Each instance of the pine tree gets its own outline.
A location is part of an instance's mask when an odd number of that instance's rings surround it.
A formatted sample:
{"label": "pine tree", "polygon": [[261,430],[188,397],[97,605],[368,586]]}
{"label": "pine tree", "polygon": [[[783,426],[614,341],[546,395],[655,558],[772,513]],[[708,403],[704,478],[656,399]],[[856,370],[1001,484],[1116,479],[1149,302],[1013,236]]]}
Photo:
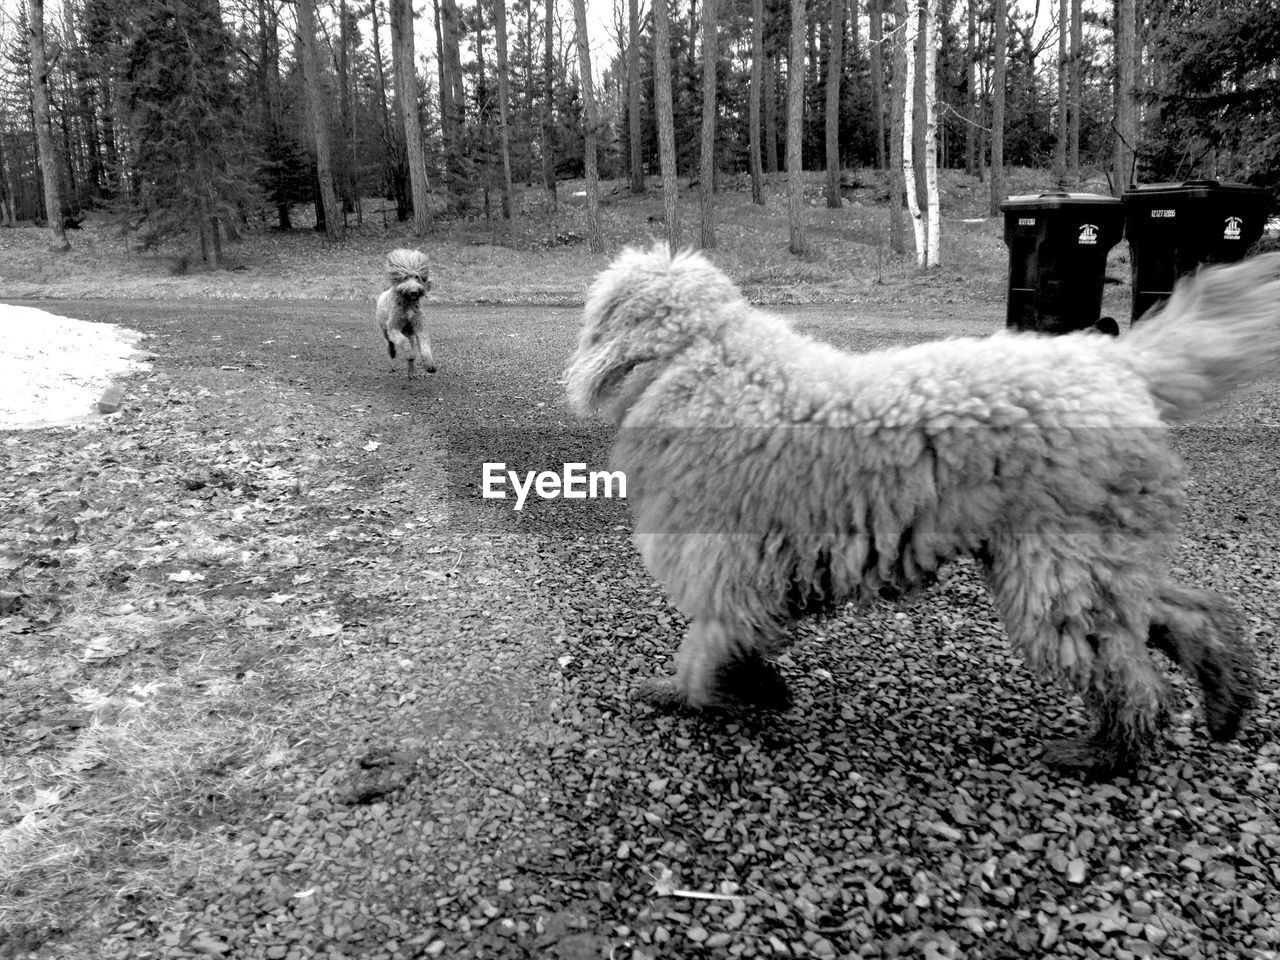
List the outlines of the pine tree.
{"label": "pine tree", "polygon": [[130,227],[141,230],[145,241],[153,243],[170,236],[197,235],[203,259],[215,266],[222,265],[222,237],[227,226],[240,220],[257,198],[253,183],[257,163],[246,134],[242,91],[233,83],[230,68],[231,43],[215,0],[167,0],[163,3],[145,2],[133,9],[129,24],[125,77],[129,128],[135,151],[131,159],[131,171],[139,189],[124,201]]}

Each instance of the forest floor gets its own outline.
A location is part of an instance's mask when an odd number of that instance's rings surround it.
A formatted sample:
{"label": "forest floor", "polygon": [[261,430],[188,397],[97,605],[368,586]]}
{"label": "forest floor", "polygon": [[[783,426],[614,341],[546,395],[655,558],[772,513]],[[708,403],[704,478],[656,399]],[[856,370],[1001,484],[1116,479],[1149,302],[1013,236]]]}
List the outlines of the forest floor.
{"label": "forest floor", "polygon": [[[633,197],[622,181],[603,183],[600,210],[607,253],[589,254],[585,241],[583,181],[561,182],[554,213],[540,188],[522,188],[517,245],[509,246],[502,221],[477,216],[435,222],[428,237],[415,241],[388,202],[376,198],[363,203],[360,223],[351,215],[346,239],[330,243],[308,229],[255,231],[227,249],[228,270],[205,271],[191,249],[171,245],[157,251],[139,251],[122,240],[102,215],[90,215],[81,229],[68,232],[73,248],[68,254],[49,254],[47,231],[35,228],[0,230],[0,295],[9,297],[106,298],[357,299],[374,296],[381,287],[385,252],[396,245],[418,246],[430,256],[437,302],[579,304],[591,279],[623,245],[645,242],[661,232],[662,203],[658,179],[650,177],[646,196]],[[757,302],[902,302],[916,298],[995,304],[1003,299],[1007,264],[1001,218],[988,216],[988,185],[957,170],[940,172],[943,269],[925,278],[916,273],[912,256],[893,256],[888,245],[887,177],[882,171],[846,171],[840,210],[827,208],[822,174],[807,175],[805,221],[809,250],[802,258],[789,254],[786,183],[784,175],[767,180],[764,205],[751,204],[749,180],[740,176],[724,176],[716,195],[716,248],[709,255]],[[681,181],[682,241],[697,241],[698,193]],[[1009,176],[1009,194],[1029,193],[1052,189],[1044,171],[1013,169]],[[1127,250],[1122,242],[1113,252],[1111,273],[1127,278]],[[1105,181],[1088,181],[1078,189],[1106,193]],[[306,210],[295,211],[295,226],[303,228],[312,222]]]}
{"label": "forest floor", "polygon": [[[369,318],[382,252],[402,235],[368,239],[357,291],[304,300],[260,257],[254,296],[233,296],[238,274],[179,277],[161,291],[135,277],[130,300],[86,297],[138,272],[133,260],[107,257],[32,307],[142,331],[150,366],[127,376],[122,412],[80,425],[0,434],[0,958],[397,958],[918,957],[1280,957],[1280,699],[1273,694],[1280,671],[1280,472],[1280,383],[1269,382],[1173,437],[1192,477],[1177,574],[1241,605],[1262,660],[1264,694],[1239,743],[1209,744],[1193,693],[1182,681],[1165,751],[1140,773],[1111,784],[1083,784],[1040,766],[1038,742],[1081,728],[1080,703],[1032,678],[1011,652],[974,570],[960,562],[924,595],[806,623],[781,661],[798,705],[786,714],[723,719],[660,715],[630,700],[635,682],[666,669],[683,624],[631,549],[626,504],[611,500],[529,502],[523,510],[478,496],[485,461],[524,471],[606,463],[610,429],[571,418],[559,379],[581,320],[578,306],[527,304],[497,265],[505,255],[572,302],[604,258],[550,248],[537,256],[484,247],[486,259],[430,308],[439,374],[413,385],[390,362]],[[977,278],[958,268],[942,280],[847,284],[849,302],[777,307],[810,334],[855,351],[1000,328],[1002,268],[992,259]],[[304,286],[342,283],[335,251],[306,261],[304,237],[291,264]],[[800,301],[836,298],[799,280],[763,285]],[[512,302],[486,306],[488,268]]]}

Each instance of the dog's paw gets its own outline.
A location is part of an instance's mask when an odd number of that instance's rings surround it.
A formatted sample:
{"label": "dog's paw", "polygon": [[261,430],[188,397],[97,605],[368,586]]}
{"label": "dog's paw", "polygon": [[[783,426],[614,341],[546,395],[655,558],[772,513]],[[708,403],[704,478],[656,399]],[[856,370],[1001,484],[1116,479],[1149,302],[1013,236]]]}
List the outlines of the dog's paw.
{"label": "dog's paw", "polygon": [[1060,772],[1080,776],[1088,782],[1106,781],[1133,772],[1139,765],[1140,759],[1133,751],[1094,736],[1049,741],[1043,746],[1042,762]]}

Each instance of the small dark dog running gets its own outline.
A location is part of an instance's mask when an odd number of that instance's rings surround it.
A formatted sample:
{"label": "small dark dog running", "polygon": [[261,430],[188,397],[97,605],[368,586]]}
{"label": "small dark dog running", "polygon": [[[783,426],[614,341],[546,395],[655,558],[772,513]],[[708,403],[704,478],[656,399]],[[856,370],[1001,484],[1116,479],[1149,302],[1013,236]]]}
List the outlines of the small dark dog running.
{"label": "small dark dog running", "polygon": [[421,359],[427,373],[434,373],[436,368],[421,307],[422,298],[431,288],[428,259],[420,251],[409,249],[396,249],[389,253],[387,259],[387,273],[389,288],[378,297],[376,309],[376,320],[386,339],[389,355],[394,360],[401,351],[407,360],[408,376],[411,380],[419,376],[415,369],[415,360]]}

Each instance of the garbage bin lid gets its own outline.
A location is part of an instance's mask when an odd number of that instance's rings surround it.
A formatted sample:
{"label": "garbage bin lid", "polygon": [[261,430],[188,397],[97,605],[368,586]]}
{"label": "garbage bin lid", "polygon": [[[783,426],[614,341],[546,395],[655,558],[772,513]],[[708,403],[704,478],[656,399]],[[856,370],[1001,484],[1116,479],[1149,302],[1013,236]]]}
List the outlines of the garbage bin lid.
{"label": "garbage bin lid", "polygon": [[1211,179],[1190,179],[1179,183],[1160,183],[1139,185],[1125,191],[1125,196],[1139,193],[1145,196],[1167,194],[1200,197],[1218,193],[1240,192],[1260,195],[1266,192],[1264,188],[1233,182],[1222,182]]}
{"label": "garbage bin lid", "polygon": [[1055,191],[1042,193],[1037,195],[1022,195],[1010,197],[1001,204],[1001,210],[1010,209],[1037,209],[1048,210],[1086,205],[1116,205],[1122,202],[1119,198],[1098,194]]}

